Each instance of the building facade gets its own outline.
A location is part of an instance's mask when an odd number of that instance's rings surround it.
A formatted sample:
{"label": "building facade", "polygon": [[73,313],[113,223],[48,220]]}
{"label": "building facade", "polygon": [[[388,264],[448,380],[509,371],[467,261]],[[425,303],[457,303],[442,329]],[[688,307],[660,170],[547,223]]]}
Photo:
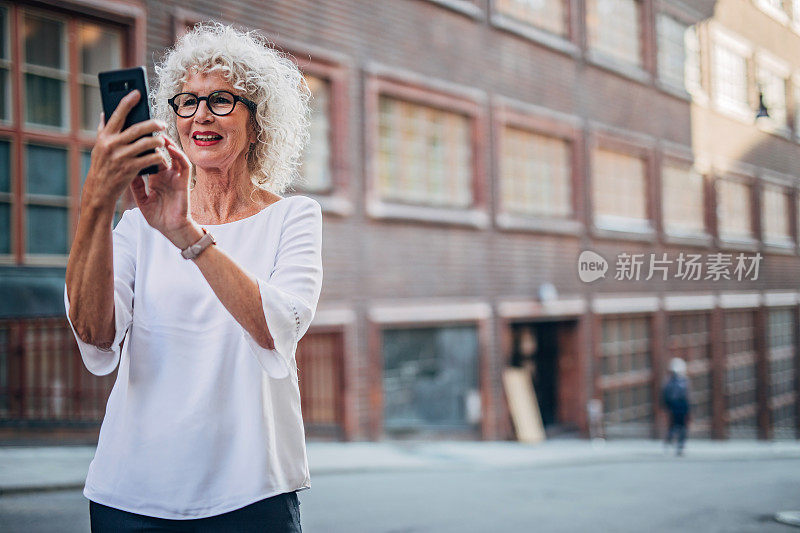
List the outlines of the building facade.
{"label": "building facade", "polygon": [[[144,63],[148,69],[194,23],[210,19],[258,30],[298,61],[313,92],[312,141],[305,154],[304,180],[292,194],[310,195],[322,204],[324,285],[317,313],[296,354],[308,436],[352,440],[427,436],[493,439],[514,438],[501,375],[508,365],[531,364],[541,415],[549,434],[589,432],[588,402],[601,400],[607,435],[659,436],[665,420],[658,396],[671,356],[687,359],[692,386],[693,434],[717,438],[797,438],[799,425],[800,239],[800,127],[800,3],[796,0],[536,0],[400,0],[191,2],[65,0],[57,2],[0,2],[0,312],[0,423],[7,435],[25,428],[96,428],[113,377],[97,378],[84,371],[62,312],[64,271],[100,108],[96,72]],[[588,280],[596,267],[603,277]]]}

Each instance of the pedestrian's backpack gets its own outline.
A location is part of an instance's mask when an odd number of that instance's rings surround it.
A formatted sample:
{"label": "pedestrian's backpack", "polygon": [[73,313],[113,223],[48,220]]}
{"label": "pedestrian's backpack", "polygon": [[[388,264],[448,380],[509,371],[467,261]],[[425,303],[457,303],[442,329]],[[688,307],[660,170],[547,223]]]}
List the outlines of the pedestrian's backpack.
{"label": "pedestrian's backpack", "polygon": [[664,389],[664,402],[669,409],[674,412],[679,412],[686,413],[689,407],[688,390],[688,384],[686,378],[672,378],[666,385]]}

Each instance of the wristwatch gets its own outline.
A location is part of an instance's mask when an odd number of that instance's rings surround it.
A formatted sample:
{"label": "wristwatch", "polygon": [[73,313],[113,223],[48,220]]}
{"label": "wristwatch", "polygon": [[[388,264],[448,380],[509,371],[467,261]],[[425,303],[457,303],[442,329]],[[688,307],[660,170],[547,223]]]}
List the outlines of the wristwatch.
{"label": "wristwatch", "polygon": [[207,248],[211,245],[216,243],[214,238],[205,228],[201,228],[204,234],[200,240],[181,251],[181,256],[188,260],[194,259],[202,253]]}

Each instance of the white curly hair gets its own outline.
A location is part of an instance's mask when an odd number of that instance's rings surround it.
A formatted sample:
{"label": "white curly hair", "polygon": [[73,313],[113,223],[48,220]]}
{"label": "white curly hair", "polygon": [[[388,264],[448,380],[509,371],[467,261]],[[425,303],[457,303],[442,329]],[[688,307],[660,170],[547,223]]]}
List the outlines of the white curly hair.
{"label": "white curly hair", "polygon": [[[217,22],[204,22],[197,25],[178,40],[174,47],[168,49],[162,61],[155,65],[156,82],[150,98],[155,117],[167,123],[166,133],[180,144],[176,123],[176,116],[167,100],[180,92],[188,74],[199,72],[220,72],[231,85],[257,104],[257,110],[251,116],[256,127],[257,141],[251,145],[247,157],[251,181],[254,186],[279,195],[286,191],[299,176],[299,168],[303,150],[309,139],[310,91],[302,73],[289,56],[274,49],[266,38],[253,31],[245,32]],[[194,187],[195,175],[193,167],[190,186]]]}

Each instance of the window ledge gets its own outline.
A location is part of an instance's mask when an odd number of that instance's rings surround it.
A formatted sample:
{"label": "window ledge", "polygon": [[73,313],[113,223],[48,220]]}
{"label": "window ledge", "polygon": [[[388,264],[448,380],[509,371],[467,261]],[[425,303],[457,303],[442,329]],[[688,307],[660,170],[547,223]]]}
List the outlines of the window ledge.
{"label": "window ledge", "polygon": [[593,237],[607,239],[616,239],[646,242],[654,242],[656,235],[655,231],[649,224],[646,226],[627,226],[606,224],[595,222],[592,228]]}
{"label": "window ledge", "polygon": [[751,126],[754,124],[756,112],[743,104],[737,105],[720,101],[715,99],[714,102],[714,109],[720,114],[736,120],[743,123]]}
{"label": "window ledge", "polygon": [[484,14],[483,10],[470,0],[425,0],[431,3],[436,4],[456,12],[460,14],[465,15],[474,19],[479,20],[484,18]]}
{"label": "window ledge", "polygon": [[582,234],[583,230],[583,224],[575,219],[566,219],[562,218],[529,216],[519,214],[507,213],[501,213],[496,216],[496,224],[500,229],[509,230],[521,230],[526,231],[578,236]]}
{"label": "window ledge", "polygon": [[685,88],[670,82],[662,80],[656,80],[655,85],[659,90],[677,98],[688,102],[692,102],[692,94],[685,89]]}
{"label": "window ledge", "polygon": [[588,62],[594,65],[637,82],[647,85],[652,84],[652,75],[639,66],[626,63],[595,50],[588,50],[586,57]]}
{"label": "window ledge", "polygon": [[344,217],[352,215],[354,211],[353,203],[347,198],[341,195],[334,194],[328,195],[309,192],[302,192],[301,194],[305,195],[317,201],[320,205],[323,211],[329,213]]}
{"label": "window ledge", "polygon": [[788,13],[776,8],[769,4],[765,2],[761,1],[757,1],[756,4],[759,9],[764,13],[772,18],[778,22],[785,25],[789,25],[790,19]]}
{"label": "window ledge", "polygon": [[669,244],[674,244],[703,247],[710,247],[713,243],[713,237],[709,234],[705,232],[687,232],[667,231],[664,235],[664,241]]}
{"label": "window ledge", "polygon": [[789,127],[785,125],[776,125],[768,119],[761,118],[757,121],[758,129],[763,132],[775,135],[788,140],[792,140],[792,133]]}
{"label": "window ledge", "polygon": [[796,255],[796,249],[795,244],[788,236],[787,238],[778,240],[769,240],[765,239],[763,243],[765,252],[783,255]]}
{"label": "window ledge", "polygon": [[719,236],[719,248],[727,250],[752,251],[758,251],[759,243],[756,239],[749,237]]}
{"label": "window ledge", "polygon": [[467,226],[486,230],[489,226],[489,215],[484,209],[472,208],[465,209],[416,205],[411,205],[391,203],[378,200],[372,200],[367,203],[367,215],[375,219],[381,219],[410,220],[443,224]]}
{"label": "window ledge", "polygon": [[496,27],[516,34],[529,40],[570,56],[576,59],[580,54],[580,48],[565,37],[555,34],[549,32],[500,13],[494,12],[491,17],[491,23]]}
{"label": "window ledge", "polygon": [[31,266],[67,267],[69,255],[52,255],[26,254],[24,257],[24,264]]}

